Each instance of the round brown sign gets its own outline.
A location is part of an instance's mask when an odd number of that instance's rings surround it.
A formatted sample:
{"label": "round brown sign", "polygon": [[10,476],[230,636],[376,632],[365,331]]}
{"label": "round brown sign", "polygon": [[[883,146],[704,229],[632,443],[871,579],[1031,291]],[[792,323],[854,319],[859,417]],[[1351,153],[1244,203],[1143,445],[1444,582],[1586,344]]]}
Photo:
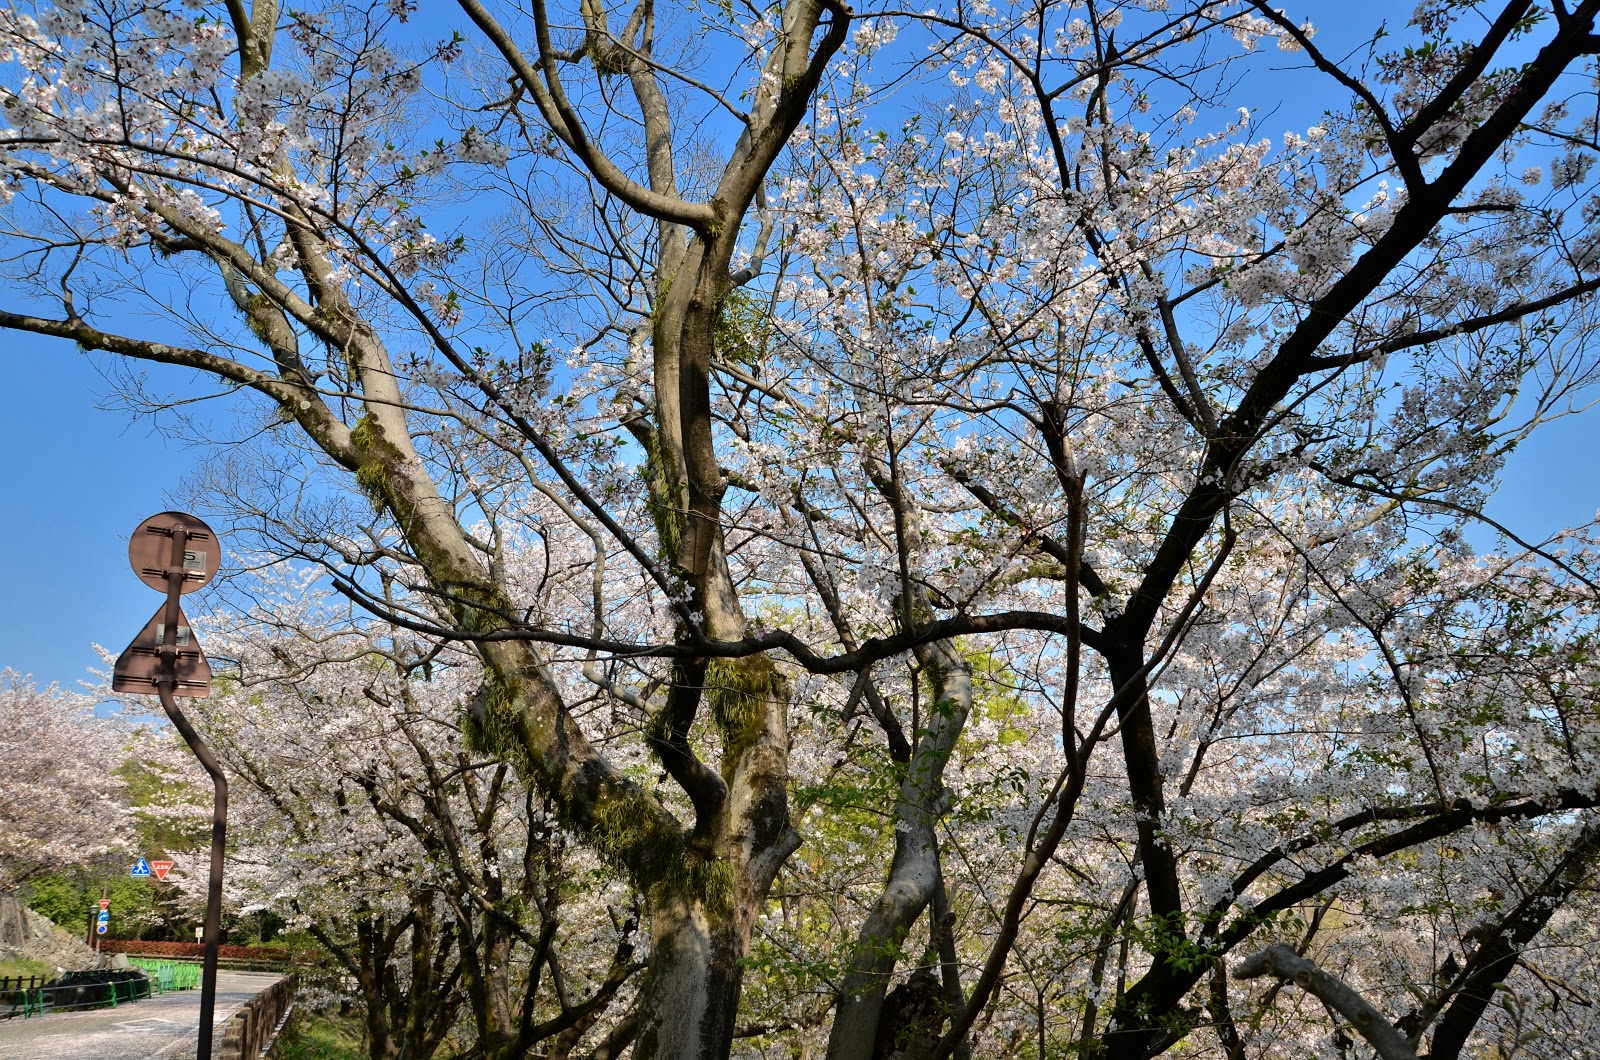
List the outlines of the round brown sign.
{"label": "round brown sign", "polygon": [[[165,594],[168,587],[168,570],[176,564],[183,572],[182,593],[189,593],[208,583],[220,567],[220,543],[215,533],[200,519],[190,514],[168,511],[148,518],[141,523],[130,538],[129,559],[134,572],[148,586]],[[183,535],[181,556],[174,556],[175,540],[180,530]]]}

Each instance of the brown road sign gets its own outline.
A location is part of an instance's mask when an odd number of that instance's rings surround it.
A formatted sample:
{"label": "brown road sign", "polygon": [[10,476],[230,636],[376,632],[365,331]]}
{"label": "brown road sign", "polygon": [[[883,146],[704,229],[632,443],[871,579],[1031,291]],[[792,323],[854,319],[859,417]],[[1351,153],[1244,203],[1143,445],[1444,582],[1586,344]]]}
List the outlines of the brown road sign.
{"label": "brown road sign", "polygon": [[220,568],[221,552],[217,536],[204,522],[192,515],[176,512],[165,512],[143,520],[129,540],[129,560],[134,571],[145,584],[163,593],[167,591],[167,571],[172,558],[172,536],[174,530],[181,529],[187,532],[183,563],[184,575],[181,592],[189,593],[208,583]]}
{"label": "brown road sign", "polygon": [[[157,678],[161,671],[160,649],[165,637],[163,606],[146,624],[142,631],[117,659],[113,673],[113,691],[141,694],[158,694]],[[208,663],[180,608],[176,642],[176,681],[172,691],[174,696],[195,698],[208,696],[212,674]]]}

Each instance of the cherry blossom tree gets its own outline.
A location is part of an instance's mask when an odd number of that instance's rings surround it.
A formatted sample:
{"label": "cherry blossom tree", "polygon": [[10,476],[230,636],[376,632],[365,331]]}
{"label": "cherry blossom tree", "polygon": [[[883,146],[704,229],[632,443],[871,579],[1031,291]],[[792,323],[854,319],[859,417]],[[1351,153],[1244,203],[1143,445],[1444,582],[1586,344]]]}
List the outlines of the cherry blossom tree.
{"label": "cherry blossom tree", "polygon": [[[1592,386],[1596,1],[1474,6],[1428,0],[1404,29],[1320,27],[1261,3],[1206,0],[860,10],[816,0],[745,9],[459,4],[460,32],[419,32],[406,5],[85,4],[6,9],[3,153],[19,305],[0,323],[255,394],[205,483],[221,515],[273,556],[303,562],[370,615],[327,641],[370,645],[318,669],[340,686],[335,718],[491,780],[528,850],[540,816],[639,893],[650,936],[630,1015],[594,1030],[600,1055],[724,1057],[738,1040],[851,1057],[989,1052],[1141,1057],[1188,1049],[1231,1058],[1370,1047],[1452,1057],[1489,1042],[1562,1056],[1589,1032],[1554,1010],[1589,989],[1578,956],[1588,936],[1568,906],[1593,872],[1595,536],[1586,526],[1525,539],[1485,514],[1507,455],[1545,422],[1582,406]],[[345,811],[317,813],[297,842],[358,863],[455,822],[421,758],[392,775],[387,757],[331,771],[389,842],[316,838]],[[1249,105],[1313,86],[1322,113],[1281,129]],[[464,685],[415,703],[440,652]],[[296,698],[295,648],[257,694]],[[483,896],[489,860],[449,869]],[[239,760],[265,794],[282,764]],[[469,857],[465,829],[428,858]],[[160,320],[146,325],[116,311],[130,299]]]}
{"label": "cherry blossom tree", "polygon": [[[568,1056],[609,1010],[640,969],[637,909],[628,888],[580,850],[571,854],[548,803],[518,784],[507,765],[472,754],[461,742],[460,708],[481,678],[481,661],[448,645],[421,646],[414,637],[358,629],[305,578],[269,575],[257,584],[255,614],[212,616],[205,637],[210,652],[229,661],[230,673],[195,712],[240,792],[231,825],[230,899],[239,909],[269,908],[316,938],[346,977],[363,1018],[367,1055],[376,1060],[426,1056],[470,1041],[472,1054],[481,1057]],[[604,1039],[609,1023],[590,1037]]]}
{"label": "cherry blossom tree", "polygon": [[129,734],[107,720],[95,717],[92,696],[64,691],[53,685],[42,689],[18,672],[6,668],[0,675],[0,804],[6,808],[0,823],[0,890],[13,891],[38,875],[98,862],[110,854],[129,851],[133,822],[118,769]]}
{"label": "cherry blossom tree", "polygon": [[[1486,592],[1553,597],[1564,643],[1585,644],[1592,619],[1591,537],[1535,544],[1507,535],[1507,556],[1466,559],[1460,529],[1478,516],[1504,453],[1593,379],[1583,334],[1586,309],[1530,332],[1528,317],[1584,297],[1595,285],[1565,248],[1582,240],[1587,193],[1562,177],[1530,205],[1517,188],[1539,186],[1542,174],[1510,170],[1508,142],[1481,145],[1501,177],[1406,143],[1461,101],[1420,104],[1414,86],[1426,77],[1465,93],[1487,55],[1442,75],[1431,51],[1372,57],[1393,107],[1312,46],[1310,31],[1265,11],[1225,26],[1248,44],[1271,35],[1352,93],[1352,109],[1274,147],[1246,138],[1250,118],[1176,135],[1210,103],[1196,90],[1204,71],[1173,65],[1171,41],[1196,31],[1192,10],[1149,23],[1063,21],[1056,42],[1132,58],[1126,69],[1056,59],[1033,9],[982,22],[931,15],[953,78],[985,95],[885,136],[852,107],[815,126],[810,157],[792,185],[806,221],[794,241],[815,263],[792,289],[799,327],[786,338],[815,357],[780,397],[829,425],[807,462],[821,482],[803,516],[824,555],[849,556],[848,568],[820,578],[858,624],[863,597],[907,607],[896,585],[918,577],[960,617],[1018,600],[1016,579],[1062,583],[1067,617],[1085,593],[1095,614],[1061,656],[1014,656],[1016,672],[1059,682],[1063,761],[1004,846],[1024,845],[1027,862],[995,911],[996,932],[971,996],[934,1055],[952,1050],[998,988],[1045,869],[1066,842],[1087,878],[1086,845],[1130,799],[1132,864],[1068,900],[1092,908],[1073,967],[1093,969],[1073,1035],[1080,1047],[1139,1057],[1171,1047],[1201,1022],[1220,1028],[1230,1056],[1247,1047],[1232,1019],[1220,957],[1304,899],[1341,892],[1362,850],[1393,854],[1506,814],[1535,818],[1546,862],[1588,865],[1585,830],[1551,826],[1546,815],[1593,804],[1586,752],[1566,747],[1560,781],[1473,789],[1485,762],[1445,764],[1438,728],[1497,742],[1508,718],[1489,718],[1442,664],[1468,648],[1447,636],[1422,653],[1411,628],[1496,629]],[[895,941],[935,891],[896,870],[862,929],[829,1051],[864,1056],[874,1048],[850,1015],[877,1026]],[[1425,772],[1356,771],[1342,704],[1406,717],[1412,730],[1384,735],[1386,764]],[[1265,870],[1303,859],[1320,834],[1337,841],[1326,865],[1259,895]],[[1467,246],[1530,287],[1473,291],[1474,273],[1457,273]],[[857,514],[875,493],[886,498],[876,531],[900,553],[860,562],[875,521]],[[1428,254],[1392,271],[1363,273],[1387,240]],[[1521,37],[1538,22],[1508,8],[1484,46]],[[1287,784],[1307,795],[1290,819],[1257,816]],[[1549,740],[1547,707],[1524,691],[1517,702],[1534,716],[1522,739]],[[1454,979],[1408,1031],[1415,1042],[1461,985]],[[1423,9],[1421,27],[1441,45],[1452,27],[1447,11]],[[1393,226],[1436,194],[1426,236]],[[1107,945],[1123,946],[1109,1006],[1102,1000]],[[1296,342],[1343,351],[1294,369]],[[1542,668],[1496,633],[1502,660]],[[972,530],[974,517],[1016,531],[1008,540]],[[1043,990],[1038,992],[1038,1051],[1048,1053]],[[1106,791],[1106,738],[1123,758]],[[1137,121],[1162,99],[1173,123]],[[1211,977],[1207,1008],[1181,1001]],[[1359,314],[1323,303],[1358,291]],[[1458,1027],[1485,1012],[1481,1004],[1458,1008]],[[1517,569],[1533,556],[1551,564],[1545,575]],[[933,695],[960,719],[968,700]],[[808,441],[796,430],[773,449],[796,450]],[[913,829],[896,826],[897,866]],[[1059,949],[1043,978],[1059,990]],[[1312,797],[1308,777],[1341,779]],[[832,455],[854,445],[859,472]],[[905,487],[872,466],[899,464]],[[1469,595],[1435,594],[1453,576]],[[1254,568],[1234,582],[1238,548]],[[1245,703],[1278,700],[1270,719]],[[1393,807],[1402,790],[1432,797]],[[1577,142],[1534,131],[1536,144]],[[1130,942],[1151,962],[1127,964]],[[1403,196],[1377,185],[1405,179]],[[1561,154],[1561,173],[1585,168]]]}

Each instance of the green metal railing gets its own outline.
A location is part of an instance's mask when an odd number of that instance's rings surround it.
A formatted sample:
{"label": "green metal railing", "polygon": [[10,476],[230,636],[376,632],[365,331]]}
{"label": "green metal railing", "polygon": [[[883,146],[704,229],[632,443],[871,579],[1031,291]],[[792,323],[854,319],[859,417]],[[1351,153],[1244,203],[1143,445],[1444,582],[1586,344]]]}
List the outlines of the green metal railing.
{"label": "green metal railing", "polygon": [[150,979],[158,994],[176,990],[198,989],[202,970],[199,964],[166,960],[129,957],[129,964],[143,971]]}
{"label": "green metal railing", "polygon": [[42,1006],[42,998],[40,990],[48,980],[40,975],[32,977],[8,977],[0,978],[0,1016],[13,1015],[26,1016],[32,1014],[36,1006]]}
{"label": "green metal railing", "polygon": [[142,975],[123,979],[83,979],[77,982],[54,982],[36,986],[37,980],[33,980],[19,990],[12,990],[0,998],[0,1017],[32,1018],[46,1013],[108,1007],[114,1008],[152,996],[155,989],[154,981]]}
{"label": "green metal railing", "polygon": [[156,990],[153,982],[142,976],[95,982],[47,983],[14,993],[8,999],[11,1005],[0,1010],[0,1017],[21,1017],[25,1020],[49,1012],[74,1012],[81,1009],[110,1009],[147,998]]}

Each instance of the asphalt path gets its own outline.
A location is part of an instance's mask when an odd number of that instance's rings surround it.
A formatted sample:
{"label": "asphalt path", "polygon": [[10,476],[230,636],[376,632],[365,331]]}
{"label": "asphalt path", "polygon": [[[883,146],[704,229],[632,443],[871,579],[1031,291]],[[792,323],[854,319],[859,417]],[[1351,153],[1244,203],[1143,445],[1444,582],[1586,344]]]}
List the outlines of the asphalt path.
{"label": "asphalt path", "polygon": [[[119,1007],[0,1021],[0,1060],[183,1060],[196,1054],[200,991],[196,989],[173,992]],[[279,976],[218,971],[213,1056],[220,1047],[220,1030],[229,1017],[259,992],[274,984]]]}

